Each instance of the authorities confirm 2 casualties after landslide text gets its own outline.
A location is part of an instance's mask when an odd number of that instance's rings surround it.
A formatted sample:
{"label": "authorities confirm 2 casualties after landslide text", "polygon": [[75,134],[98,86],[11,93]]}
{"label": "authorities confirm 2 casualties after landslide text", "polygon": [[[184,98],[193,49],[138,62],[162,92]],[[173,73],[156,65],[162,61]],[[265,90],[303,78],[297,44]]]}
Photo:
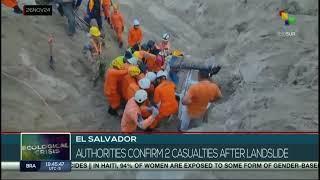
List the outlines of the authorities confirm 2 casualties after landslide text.
{"label": "authorities confirm 2 casualties after landslide text", "polygon": [[109,158],[117,159],[132,158],[163,158],[167,159],[186,158],[212,159],[222,158],[223,159],[284,159],[288,159],[289,151],[288,153],[288,148],[224,148],[127,148],[106,148],[103,147],[99,148],[76,148],[76,158],[84,159],[87,158],[108,159]]}

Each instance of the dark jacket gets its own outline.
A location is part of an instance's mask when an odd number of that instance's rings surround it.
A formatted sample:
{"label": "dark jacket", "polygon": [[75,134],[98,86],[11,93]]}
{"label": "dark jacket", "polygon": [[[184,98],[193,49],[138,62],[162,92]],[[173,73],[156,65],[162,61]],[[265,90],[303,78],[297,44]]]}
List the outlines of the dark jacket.
{"label": "dark jacket", "polygon": [[100,16],[101,8],[101,1],[99,0],[92,0],[94,1],[94,5],[92,9],[89,8],[90,0],[89,0],[87,5],[87,9],[88,13],[91,17],[98,17]]}

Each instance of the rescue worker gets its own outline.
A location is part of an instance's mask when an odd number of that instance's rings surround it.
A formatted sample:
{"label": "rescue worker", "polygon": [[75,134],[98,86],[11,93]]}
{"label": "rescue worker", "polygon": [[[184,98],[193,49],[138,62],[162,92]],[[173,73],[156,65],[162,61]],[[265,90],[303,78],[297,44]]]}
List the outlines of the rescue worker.
{"label": "rescue worker", "polygon": [[159,111],[154,107],[149,108],[149,109],[152,113],[148,118],[144,119],[142,117],[141,113],[140,106],[142,106],[147,99],[147,92],[143,90],[138,90],[132,98],[127,102],[121,121],[121,132],[133,132],[137,130],[137,127],[144,130],[145,129],[155,120],[155,118],[159,113]]}
{"label": "rescue worker", "polygon": [[110,18],[110,12],[111,4],[112,4],[111,0],[102,0],[102,6],[105,18],[105,19],[109,25],[110,23],[111,25]]}
{"label": "rescue worker", "polygon": [[151,83],[149,79],[145,77],[145,78],[140,79],[138,82],[139,87],[147,92],[148,96],[148,99],[146,100],[144,105],[140,107],[141,111],[141,114],[143,118],[149,117],[150,115],[150,111],[149,113],[148,108],[151,104],[149,100],[150,94],[149,95],[151,84]]}
{"label": "rescue worker", "polygon": [[163,53],[161,54],[165,57],[169,55],[170,53],[170,46],[171,46],[169,41],[170,35],[168,33],[164,33],[166,34],[163,34],[162,39],[160,43],[156,44],[156,48],[161,52]]}
{"label": "rescue worker", "polygon": [[89,31],[90,35],[90,41],[89,48],[91,52],[93,57],[95,57],[101,55],[102,51],[102,44],[101,33],[98,27],[96,26],[92,26]]}
{"label": "rescue worker", "polygon": [[150,72],[157,72],[161,70],[162,62],[164,61],[159,60],[159,58],[162,59],[159,55],[157,56],[148,52],[144,51],[137,51],[132,55],[134,56],[138,59],[142,61],[145,65],[146,66],[146,70]]}
{"label": "rescue worker", "polygon": [[18,5],[17,1],[15,0],[1,0],[1,3],[5,5],[6,7],[13,8],[14,13],[18,14],[22,14],[23,12]]}
{"label": "rescue worker", "polygon": [[112,61],[112,67],[111,67],[106,71],[105,75],[104,90],[104,95],[106,96],[108,103],[109,101],[110,106],[108,110],[108,113],[115,116],[119,116],[118,115],[117,109],[118,110],[120,106],[121,95],[119,91],[118,92],[119,87],[119,83],[128,72],[128,70],[123,69],[123,65],[124,65],[123,61],[124,60],[119,58]]}
{"label": "rescue worker", "polygon": [[103,45],[101,37],[100,38],[101,33],[99,30],[99,28],[95,26],[94,26],[89,29],[90,36],[90,40],[88,49],[90,50],[91,54],[90,62],[92,66],[93,75],[92,79],[94,82],[94,87],[96,82],[99,77],[100,60],[99,57],[102,53],[102,47]]}
{"label": "rescue worker", "polygon": [[130,82],[126,91],[126,95],[125,95],[127,100],[134,96],[135,92],[140,89],[139,85],[138,84],[138,77],[141,71],[140,70],[137,66],[133,66],[129,68],[132,69],[132,73],[131,77],[134,77],[135,79],[135,80]]}
{"label": "rescue worker", "polygon": [[[140,73],[140,69],[136,66],[130,66],[128,69],[128,74],[124,76],[124,77],[121,82],[121,95],[124,100],[127,101],[132,97],[137,89],[139,89],[139,87],[135,85],[137,81],[137,77]],[[129,88],[130,84],[131,86],[129,90]],[[134,85],[131,85],[132,84]]]}
{"label": "rescue worker", "polygon": [[210,81],[210,72],[207,70],[200,70],[198,74],[198,78],[199,82],[190,86],[190,87],[183,98],[182,103],[183,104],[181,117],[180,122],[181,123],[179,129],[180,131],[187,130],[191,127],[198,127],[201,122],[200,120],[205,118],[204,115],[206,114],[207,108],[209,103],[212,103],[222,97],[221,91],[218,86],[214,83]]}
{"label": "rescue worker", "polygon": [[[154,86],[154,82],[156,78],[156,74],[153,72],[147,72],[144,78],[138,81],[140,88],[145,89],[148,94],[148,99],[145,104],[146,105],[141,107],[142,117],[146,118],[147,117],[150,115],[150,112],[149,112],[147,107],[154,103],[153,102]],[[149,80],[144,80],[147,79]]]}
{"label": "rescue worker", "polygon": [[159,107],[159,115],[157,116],[155,120],[150,127],[152,129],[156,128],[160,122],[162,120],[178,112],[178,103],[176,99],[175,93],[176,87],[174,83],[170,81],[167,80],[167,72],[163,71],[159,71],[157,74],[157,78],[158,84],[155,89],[154,94],[154,98],[153,100],[155,104]]}
{"label": "rescue worker", "polygon": [[133,47],[136,44],[140,45],[143,39],[143,35],[142,31],[140,27],[140,23],[138,19],[134,19],[133,23],[133,27],[131,28],[130,29],[128,33],[128,45],[129,47]]}
{"label": "rescue worker", "polygon": [[119,10],[119,6],[117,5],[113,5],[113,11],[111,15],[111,21],[112,27],[117,35],[117,39],[119,44],[119,48],[122,48],[123,45],[122,34],[124,30],[124,19],[122,14]]}
{"label": "rescue worker", "polygon": [[95,19],[97,23],[100,30],[101,31],[103,30],[102,27],[101,9],[101,0],[89,0],[87,6],[87,10],[88,20],[89,18],[91,22],[91,19]]}
{"label": "rescue worker", "polygon": [[169,72],[169,80],[173,81],[177,86],[179,82],[179,77],[178,75],[179,69],[177,69],[171,68],[171,66],[177,63],[182,64],[187,62],[182,62],[184,56],[182,52],[183,51],[178,50],[174,50],[171,54],[171,55],[166,58],[165,65],[164,69],[168,72]]}
{"label": "rescue worker", "polygon": [[68,20],[68,30],[67,34],[70,36],[73,36],[76,32],[76,27],[74,11],[76,9],[78,9],[81,4],[82,0],[55,0],[55,2],[59,5],[58,9],[59,9],[60,14],[66,16]]}

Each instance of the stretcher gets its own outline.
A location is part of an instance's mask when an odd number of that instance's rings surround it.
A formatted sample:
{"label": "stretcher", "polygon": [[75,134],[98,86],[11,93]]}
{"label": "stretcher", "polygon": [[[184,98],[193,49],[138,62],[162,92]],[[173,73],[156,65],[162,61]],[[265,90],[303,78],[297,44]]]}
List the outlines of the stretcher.
{"label": "stretcher", "polygon": [[[219,71],[221,67],[214,62],[214,58],[213,57],[209,63],[210,64],[203,64],[189,63],[181,61],[177,61],[176,63],[172,63],[170,67],[166,69],[169,70],[169,71],[173,69],[175,70],[178,81],[176,84],[177,87],[176,94],[180,99],[179,104],[178,118],[180,122],[187,110],[186,106],[182,104],[182,100],[190,86],[198,82],[197,72],[202,69],[209,70],[212,74],[217,74]],[[209,103],[207,107],[207,110],[203,118],[203,122],[207,122],[208,120],[208,111],[213,107],[213,103]]]}

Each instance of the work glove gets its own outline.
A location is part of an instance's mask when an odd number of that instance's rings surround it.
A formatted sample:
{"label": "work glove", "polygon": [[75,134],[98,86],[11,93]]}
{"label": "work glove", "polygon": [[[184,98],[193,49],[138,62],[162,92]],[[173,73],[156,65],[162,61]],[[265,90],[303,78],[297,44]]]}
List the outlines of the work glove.
{"label": "work glove", "polygon": [[153,107],[152,108],[152,116],[155,117],[159,114],[159,110],[157,108]]}

